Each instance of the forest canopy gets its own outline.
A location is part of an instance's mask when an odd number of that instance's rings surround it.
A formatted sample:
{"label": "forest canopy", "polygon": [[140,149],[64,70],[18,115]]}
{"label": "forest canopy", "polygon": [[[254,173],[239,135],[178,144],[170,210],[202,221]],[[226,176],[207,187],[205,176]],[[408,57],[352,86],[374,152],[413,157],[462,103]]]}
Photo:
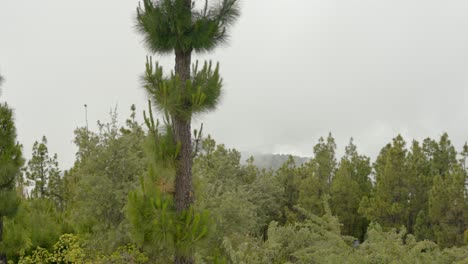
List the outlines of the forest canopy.
{"label": "forest canopy", "polygon": [[[342,157],[337,157],[335,139],[330,135],[319,139],[313,148],[314,156],[306,163],[296,164],[292,156],[277,169],[260,169],[254,165],[254,156],[242,162],[240,152],[217,143],[209,136],[199,138],[193,169],[196,198],[194,208],[198,224],[191,241],[195,244],[194,253],[196,263],[390,263],[397,258],[404,263],[465,263],[468,257],[467,232],[466,168],[467,146],[457,151],[446,133],[437,139],[427,138],[421,142],[413,141],[409,144],[400,135],[384,146],[374,161],[361,153],[351,138]],[[90,131],[84,127],[75,129],[75,143],[78,148],[75,165],[69,171],[59,171],[55,155],[49,154],[45,137],[33,145],[31,161],[26,162],[16,187],[21,202],[15,215],[4,217],[5,235],[0,247],[14,263],[59,263],[56,258],[71,263],[167,263],[172,261],[176,246],[172,237],[175,233],[170,199],[174,186],[164,169],[151,161],[155,156],[151,130],[134,120],[138,112],[133,106],[133,112],[124,125],[118,124],[116,112],[112,114],[109,122],[99,124],[99,131]]]}

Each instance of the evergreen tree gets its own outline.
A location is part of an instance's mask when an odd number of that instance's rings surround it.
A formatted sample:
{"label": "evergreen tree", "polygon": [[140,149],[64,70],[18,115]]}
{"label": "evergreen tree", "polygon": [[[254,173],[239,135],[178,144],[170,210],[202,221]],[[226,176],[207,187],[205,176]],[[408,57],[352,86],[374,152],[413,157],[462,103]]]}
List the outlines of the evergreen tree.
{"label": "evergreen tree", "polygon": [[297,168],[293,157],[289,156],[288,160],[285,162],[283,164],[276,172],[275,178],[284,189],[283,199],[284,201],[283,210],[282,223],[289,222],[291,221],[291,212],[295,211],[294,206],[297,205],[298,200],[299,196],[299,180],[297,172]]}
{"label": "evergreen tree", "polygon": [[175,157],[178,150],[173,143],[173,135],[170,126],[165,125],[162,129],[159,125],[159,121],[154,121],[150,105],[149,117],[145,116],[145,121],[149,130],[146,148],[149,164],[147,173],[140,178],[140,188],[129,193],[126,209],[128,219],[131,225],[131,232],[133,240],[148,253],[150,258],[156,263],[166,263],[178,256],[184,259],[194,254],[198,241],[205,237],[208,229],[208,218],[206,213],[195,212],[193,207],[181,212],[175,211],[174,198]]}
{"label": "evergreen tree", "polygon": [[18,258],[21,252],[28,254],[38,247],[50,249],[61,234],[73,232],[68,226],[63,214],[57,209],[55,204],[51,199],[39,198],[34,198],[30,199],[23,199],[17,213],[14,217],[8,218],[5,222],[5,226],[7,231],[2,248],[10,259],[14,260]]}
{"label": "evergreen tree", "polygon": [[428,157],[424,151],[424,145],[422,148],[418,141],[413,141],[412,145],[407,157],[408,175],[407,173],[409,196],[409,211],[407,227],[409,233],[414,234],[419,240],[432,238],[431,230],[428,219],[428,194],[432,186],[433,179],[433,175],[431,171],[431,164]]}
{"label": "evergreen tree", "polygon": [[438,175],[435,177],[433,187],[430,193],[429,202],[429,212],[437,243],[443,247],[464,245],[464,232],[467,226],[465,219],[466,207],[464,183],[464,173],[461,167],[456,167],[454,170],[443,178]]}
{"label": "evergreen tree", "polygon": [[298,170],[299,178],[300,178],[298,203],[302,208],[306,209],[315,214],[322,215],[325,213],[323,206],[323,201],[324,197],[330,194],[331,182],[336,169],[336,160],[335,155],[336,145],[334,139],[330,133],[325,141],[324,137],[320,137],[319,142],[314,147],[314,158],[310,161],[302,165]]}
{"label": "evergreen tree", "polygon": [[407,180],[408,171],[406,161],[406,155],[407,151],[405,147],[405,142],[399,134],[392,142],[382,149],[374,166],[376,183],[370,198],[364,197],[360,206],[360,211],[368,220],[377,222],[386,228],[398,228],[407,224],[409,211],[409,201],[408,178]]}
{"label": "evergreen tree", "polygon": [[[296,179],[297,177],[298,194],[297,205],[311,213],[320,216],[324,214],[323,199],[328,193],[326,178],[320,179],[318,172],[318,165],[315,161],[315,158],[299,167],[296,172],[297,174]],[[326,194],[324,190],[327,190]]]}
{"label": "evergreen tree", "polygon": [[26,171],[26,177],[33,182],[34,186],[32,193],[32,197],[37,198],[45,198],[54,196],[54,199],[57,199],[59,205],[63,202],[63,193],[60,189],[61,180],[60,177],[60,171],[58,167],[57,154],[51,157],[49,155],[47,144],[47,139],[44,135],[41,142],[36,141],[33,146],[31,159],[28,161]]}
{"label": "evergreen tree", "polygon": [[[165,54],[175,52],[175,66],[174,73],[164,78],[162,68],[157,64],[153,65],[151,58],[147,61],[144,81],[145,87],[160,111],[168,117],[177,150],[175,169],[175,180],[174,205],[177,212],[182,214],[191,207],[194,200],[192,177],[192,165],[193,161],[191,137],[191,118],[195,114],[215,109],[220,96],[222,83],[219,75],[218,66],[213,70],[211,63],[206,63],[200,70],[196,64],[191,68],[191,63],[192,52],[201,52],[213,50],[218,45],[226,41],[228,28],[235,21],[239,14],[237,0],[223,0],[216,6],[210,5],[207,0],[204,6],[196,8],[194,0],[143,0],[143,5],[137,8],[137,27],[143,35],[148,48],[151,52]],[[176,252],[175,263],[194,263],[193,256],[185,256],[180,252]]]}
{"label": "evergreen tree", "polygon": [[[16,141],[16,130],[13,118],[13,112],[6,103],[0,104],[0,263],[7,264],[6,254],[2,249],[3,245],[4,229],[4,218],[13,216],[16,212],[20,201],[16,189],[16,180],[20,172],[20,169],[23,164],[23,160],[22,156],[21,147]],[[0,76],[0,82],[3,80]]]}
{"label": "evergreen tree", "polygon": [[447,133],[444,133],[440,138],[438,142],[429,138],[424,141],[423,145],[423,149],[426,154],[431,162],[431,171],[432,175],[439,175],[444,178],[448,174],[456,167],[458,166],[457,153],[454,146],[452,144]]}
{"label": "evergreen tree", "polygon": [[335,154],[336,147],[335,140],[330,132],[326,140],[326,141],[321,137],[318,144],[314,146],[314,160],[317,165],[317,174],[320,185],[319,195],[329,194],[331,186],[332,179],[337,165]]}
{"label": "evergreen tree", "polygon": [[351,139],[349,144],[346,148],[345,155],[341,160],[334,178],[332,182],[331,199],[331,205],[332,211],[338,218],[343,225],[342,230],[343,234],[355,237],[362,241],[364,240],[364,236],[367,229],[368,222],[365,218],[358,214],[359,205],[362,198],[370,195],[372,186],[369,176],[372,170],[369,158],[358,154],[356,147]]}

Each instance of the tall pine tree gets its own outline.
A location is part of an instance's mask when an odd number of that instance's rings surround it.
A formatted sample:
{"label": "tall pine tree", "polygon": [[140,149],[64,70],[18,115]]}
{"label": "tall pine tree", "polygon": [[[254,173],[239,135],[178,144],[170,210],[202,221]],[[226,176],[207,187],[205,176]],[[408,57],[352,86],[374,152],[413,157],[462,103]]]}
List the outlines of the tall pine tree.
{"label": "tall pine tree", "polygon": [[[227,40],[227,30],[239,15],[239,10],[237,0],[222,0],[216,5],[210,5],[207,0],[204,5],[198,8],[193,0],[142,0],[143,4],[137,8],[137,27],[144,37],[145,42],[150,52],[162,54],[175,53],[175,66],[174,73],[167,77],[163,75],[163,70],[158,64],[154,65],[150,57],[147,61],[144,85],[156,106],[167,117],[174,136],[174,143],[177,147],[175,170],[175,181],[174,204],[177,213],[182,214],[190,208],[194,200],[192,177],[192,166],[193,162],[191,132],[191,118],[195,114],[215,109],[220,96],[222,83],[217,66],[213,69],[212,64],[207,62],[200,70],[197,63],[191,68],[192,52],[203,52],[210,51]],[[194,263],[193,256],[176,251],[175,263]]]}
{"label": "tall pine tree", "polygon": [[371,194],[372,183],[369,176],[372,170],[369,158],[358,154],[356,147],[351,139],[349,144],[346,148],[345,155],[341,160],[332,182],[331,197],[331,207],[332,211],[338,218],[343,225],[342,233],[346,235],[350,235],[357,238],[362,242],[367,229],[368,222],[365,218],[358,214],[359,205],[362,198]]}
{"label": "tall pine tree", "polygon": [[322,137],[319,138],[319,142],[314,146],[314,158],[310,161],[302,165],[298,170],[300,180],[299,189],[298,205],[317,215],[323,215],[325,211],[323,200],[325,197],[329,196],[331,187],[331,182],[336,169],[336,160],[335,155],[336,145],[334,139],[330,133],[326,139]]}
{"label": "tall pine tree", "polygon": [[409,192],[408,188],[406,156],[407,152],[404,139],[399,135],[392,142],[382,149],[374,166],[376,183],[370,198],[364,197],[360,205],[360,211],[368,220],[377,222],[387,228],[398,228],[407,224],[409,207],[408,201],[409,199]]}
{"label": "tall pine tree", "polygon": [[[19,199],[16,188],[16,179],[20,172],[20,169],[24,162],[22,156],[21,147],[16,140],[16,130],[13,118],[13,112],[6,103],[0,104],[0,249],[2,248],[3,232],[3,225],[4,217],[9,217],[15,214],[19,204]],[[7,264],[6,254],[0,250],[0,264],[1,263]],[[0,77],[0,83],[2,80],[1,75]]]}
{"label": "tall pine tree", "polygon": [[464,241],[463,235],[467,225],[466,220],[465,175],[462,164],[456,159],[457,155],[456,151],[446,133],[441,136],[439,142],[431,141],[429,153],[431,153],[432,171],[436,176],[435,176],[432,188],[429,193],[429,215],[436,240],[439,245],[446,247],[456,245],[462,245]]}
{"label": "tall pine tree", "polygon": [[36,141],[33,145],[31,158],[28,162],[26,170],[26,177],[35,184],[32,193],[32,197],[39,198],[53,197],[59,206],[63,200],[63,193],[60,186],[61,182],[60,173],[58,166],[57,155],[50,157],[47,145],[47,139],[44,135],[41,142]]}
{"label": "tall pine tree", "polygon": [[[432,239],[432,233],[429,223],[428,212],[428,194],[432,186],[433,178],[434,177],[431,171],[431,164],[427,154],[424,150],[426,145],[421,146],[418,141],[413,141],[407,157],[408,172],[407,176],[408,180],[409,200],[408,222],[407,224],[408,232],[414,234],[419,239]],[[425,141],[427,144],[428,140]]]}

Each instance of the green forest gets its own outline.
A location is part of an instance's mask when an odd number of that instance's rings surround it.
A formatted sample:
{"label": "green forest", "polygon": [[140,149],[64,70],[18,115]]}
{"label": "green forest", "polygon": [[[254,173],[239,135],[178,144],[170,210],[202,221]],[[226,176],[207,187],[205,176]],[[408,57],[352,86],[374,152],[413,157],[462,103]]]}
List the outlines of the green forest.
{"label": "green forest", "polygon": [[[397,135],[389,142],[384,142],[375,160],[361,152],[351,137],[340,158],[333,134],[323,135],[312,148],[314,155],[310,159],[278,157],[282,164],[258,166],[253,156],[243,161],[238,150],[228,148],[203,132],[203,126],[193,128],[193,119],[216,109],[223,91],[220,63],[192,61],[194,53],[209,53],[228,42],[230,30],[241,14],[238,0],[222,0],[217,3],[186,0],[142,0],[136,8],[135,25],[150,55],[174,55],[175,67],[172,71],[165,69],[151,56],[146,57],[146,65],[142,65],[141,85],[148,95],[148,105],[133,105],[125,123],[119,123],[116,110],[111,112],[108,120],[99,122],[97,131],[92,131],[87,126],[75,128],[74,140],[77,149],[75,163],[69,170],[61,170],[57,155],[48,149],[47,134],[36,141],[31,149],[24,149],[17,139],[14,111],[23,111],[3,102],[0,106],[0,263],[55,263],[245,263],[468,263],[468,144],[454,147],[447,133],[420,142]],[[26,152],[31,153],[29,161],[24,158]],[[0,86],[8,87],[1,77]]]}

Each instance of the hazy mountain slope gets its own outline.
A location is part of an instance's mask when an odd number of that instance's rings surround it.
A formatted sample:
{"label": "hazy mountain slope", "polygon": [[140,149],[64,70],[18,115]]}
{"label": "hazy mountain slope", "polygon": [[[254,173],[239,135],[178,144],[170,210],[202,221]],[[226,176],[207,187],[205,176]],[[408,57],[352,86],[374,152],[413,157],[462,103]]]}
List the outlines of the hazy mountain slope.
{"label": "hazy mountain slope", "polygon": [[[286,154],[270,154],[260,153],[242,152],[242,161],[241,159],[242,164],[245,164],[247,159],[252,156],[254,157],[254,165],[260,168],[270,169],[277,170],[283,163],[287,161],[287,160],[290,155]],[[293,157],[297,165],[303,164],[311,159],[306,157],[305,157],[293,156]]]}

